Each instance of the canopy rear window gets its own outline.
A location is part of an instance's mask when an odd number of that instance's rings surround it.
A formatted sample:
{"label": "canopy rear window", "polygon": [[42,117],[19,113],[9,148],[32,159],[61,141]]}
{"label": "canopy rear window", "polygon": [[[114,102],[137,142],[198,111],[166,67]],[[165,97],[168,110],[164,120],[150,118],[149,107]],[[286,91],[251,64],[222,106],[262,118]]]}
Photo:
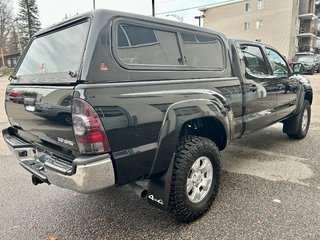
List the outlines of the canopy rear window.
{"label": "canopy rear window", "polygon": [[57,74],[64,77],[60,78],[60,81],[64,81],[62,78],[70,81],[70,77],[69,72],[78,73],[87,37],[89,26],[89,21],[85,21],[80,23],[79,23],[48,34],[43,35],[34,39],[29,48],[20,66],[17,71],[16,76],[24,80],[30,79],[30,81],[38,79],[57,79]]}

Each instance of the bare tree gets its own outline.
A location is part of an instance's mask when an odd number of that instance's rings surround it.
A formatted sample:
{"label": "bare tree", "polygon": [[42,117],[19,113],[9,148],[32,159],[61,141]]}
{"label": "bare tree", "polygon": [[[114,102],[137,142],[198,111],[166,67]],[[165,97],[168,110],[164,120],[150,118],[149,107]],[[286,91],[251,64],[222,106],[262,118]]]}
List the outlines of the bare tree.
{"label": "bare tree", "polygon": [[3,67],[4,65],[5,67],[4,57],[4,53],[6,50],[8,42],[9,35],[14,23],[14,20],[12,8],[12,0],[0,0],[0,54]]}

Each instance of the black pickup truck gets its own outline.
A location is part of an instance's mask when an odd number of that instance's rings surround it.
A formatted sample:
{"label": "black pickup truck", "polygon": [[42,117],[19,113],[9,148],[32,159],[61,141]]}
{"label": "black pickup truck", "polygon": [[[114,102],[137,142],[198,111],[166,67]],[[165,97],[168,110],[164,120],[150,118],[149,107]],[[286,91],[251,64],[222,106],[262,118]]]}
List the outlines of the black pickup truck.
{"label": "black pickup truck", "polygon": [[[207,29],[150,17],[105,10],[96,10],[78,16],[39,32],[31,41],[10,78],[10,83],[7,88],[5,103],[7,115],[11,126],[3,131],[5,141],[18,158],[21,166],[31,173],[33,184],[46,183],[85,193],[93,192],[113,186],[129,185],[155,206],[172,211],[179,220],[187,222],[200,217],[210,207],[218,191],[220,175],[220,152],[233,140],[278,122],[283,122],[283,132],[291,138],[302,139],[308,132],[313,94],[309,81],[291,70],[284,58],[273,48],[260,43],[240,40],[228,40],[223,34]],[[134,183],[141,181],[147,182],[147,188]]]}

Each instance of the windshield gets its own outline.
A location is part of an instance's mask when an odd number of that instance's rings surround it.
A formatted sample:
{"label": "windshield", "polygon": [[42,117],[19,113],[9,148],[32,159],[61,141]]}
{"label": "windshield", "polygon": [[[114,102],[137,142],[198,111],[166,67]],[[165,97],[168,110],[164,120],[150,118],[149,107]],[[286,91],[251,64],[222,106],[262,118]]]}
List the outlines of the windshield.
{"label": "windshield", "polygon": [[53,73],[74,72],[78,72],[87,36],[89,25],[89,20],[76,25],[42,36],[35,38],[28,50],[16,74],[18,76]]}
{"label": "windshield", "polygon": [[312,56],[296,56],[294,60],[298,62],[300,62],[313,63],[314,61],[314,57]]}

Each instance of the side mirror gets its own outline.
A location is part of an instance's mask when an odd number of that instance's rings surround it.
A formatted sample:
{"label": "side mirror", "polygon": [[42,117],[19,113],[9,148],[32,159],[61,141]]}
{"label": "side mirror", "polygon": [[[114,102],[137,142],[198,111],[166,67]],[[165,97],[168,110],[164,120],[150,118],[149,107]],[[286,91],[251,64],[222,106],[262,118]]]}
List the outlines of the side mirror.
{"label": "side mirror", "polygon": [[296,74],[300,74],[304,72],[305,70],[305,68],[303,64],[301,63],[294,63],[292,66],[293,73]]}

